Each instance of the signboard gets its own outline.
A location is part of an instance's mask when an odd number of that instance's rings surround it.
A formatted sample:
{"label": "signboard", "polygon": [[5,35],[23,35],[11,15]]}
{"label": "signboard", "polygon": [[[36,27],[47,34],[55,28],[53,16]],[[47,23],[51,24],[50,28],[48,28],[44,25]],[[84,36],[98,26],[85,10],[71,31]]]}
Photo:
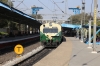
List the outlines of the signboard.
{"label": "signboard", "polygon": [[23,52],[23,46],[19,44],[15,46],[14,50],[16,54],[22,54]]}

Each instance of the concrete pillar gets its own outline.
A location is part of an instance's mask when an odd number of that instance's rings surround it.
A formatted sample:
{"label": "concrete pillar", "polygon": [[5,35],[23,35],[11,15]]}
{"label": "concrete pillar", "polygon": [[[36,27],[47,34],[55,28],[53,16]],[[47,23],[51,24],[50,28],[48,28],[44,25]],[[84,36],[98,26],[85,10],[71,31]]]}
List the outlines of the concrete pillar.
{"label": "concrete pillar", "polygon": [[25,32],[25,25],[23,23],[22,27],[23,25],[23,36]]}
{"label": "concrete pillar", "polygon": [[25,35],[27,35],[27,25],[25,25]]}
{"label": "concrete pillar", "polygon": [[30,27],[30,34],[32,34],[33,30],[32,32],[32,27]]}
{"label": "concrete pillar", "polygon": [[27,36],[28,34],[28,24],[27,26]]}
{"label": "concrete pillar", "polygon": [[85,38],[87,38],[87,35],[88,31],[89,30],[85,29]]}
{"label": "concrete pillar", "polygon": [[35,28],[35,32],[37,35],[37,28]]}
{"label": "concrete pillar", "polygon": [[77,31],[76,36],[78,39],[79,37],[79,29],[76,29],[76,33]]}
{"label": "concrete pillar", "polygon": [[20,31],[20,24],[18,24],[18,31]]}
{"label": "concrete pillar", "polygon": [[30,26],[28,24],[28,34],[30,34]]}
{"label": "concrete pillar", "polygon": [[38,28],[38,33],[40,33],[40,30]]}
{"label": "concrete pillar", "polygon": [[31,34],[33,34],[33,27],[31,27]]}
{"label": "concrete pillar", "polygon": [[24,24],[22,24],[20,25],[21,35],[24,35]]}
{"label": "concrete pillar", "polygon": [[18,36],[22,35],[21,34],[21,29],[20,28],[21,24],[19,22],[18,27]]}

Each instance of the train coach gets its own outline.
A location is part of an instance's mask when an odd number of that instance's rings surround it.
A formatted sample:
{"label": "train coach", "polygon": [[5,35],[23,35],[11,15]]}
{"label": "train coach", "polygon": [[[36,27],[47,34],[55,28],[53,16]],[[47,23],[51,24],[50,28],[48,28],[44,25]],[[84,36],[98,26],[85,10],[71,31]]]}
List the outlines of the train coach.
{"label": "train coach", "polygon": [[40,40],[41,44],[45,46],[46,47],[56,47],[60,44],[63,39],[62,33],[62,29],[61,25],[60,25],[56,23],[44,23],[46,24],[42,24],[40,27]]}

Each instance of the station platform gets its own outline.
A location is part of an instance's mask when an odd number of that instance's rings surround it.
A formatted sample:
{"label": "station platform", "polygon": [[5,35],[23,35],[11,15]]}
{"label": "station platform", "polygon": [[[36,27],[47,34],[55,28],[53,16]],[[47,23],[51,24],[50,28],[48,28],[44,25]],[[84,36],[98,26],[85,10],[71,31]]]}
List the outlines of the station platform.
{"label": "station platform", "polygon": [[45,57],[35,64],[32,66],[100,66],[100,45],[96,45],[96,49],[98,53],[97,54],[95,53],[91,53],[93,49],[91,48],[92,49],[87,48],[88,46],[88,45],[81,42],[79,41],[81,40],[74,38],[76,37],[66,37],[66,41],[65,42],[61,42],[63,43],[59,46],[49,54]]}
{"label": "station platform", "polygon": [[33,34],[35,35],[30,35],[22,36],[10,37],[0,39],[0,42],[2,42],[14,40],[26,38],[37,36],[39,36],[39,34]]}
{"label": "station platform", "polygon": [[72,51],[72,45],[71,41],[67,38],[65,36],[64,42],[63,40],[62,44],[59,45],[61,46],[59,46],[49,54],[41,60],[32,66],[68,66],[68,65]]}
{"label": "station platform", "polygon": [[68,38],[72,41],[73,47],[73,48],[70,60],[69,65],[70,66],[100,66],[100,45],[96,45],[96,49],[97,53],[91,53],[93,52],[93,48],[88,48],[89,45],[84,43],[80,42],[80,40],[75,38],[74,36],[74,38],[70,37]]}

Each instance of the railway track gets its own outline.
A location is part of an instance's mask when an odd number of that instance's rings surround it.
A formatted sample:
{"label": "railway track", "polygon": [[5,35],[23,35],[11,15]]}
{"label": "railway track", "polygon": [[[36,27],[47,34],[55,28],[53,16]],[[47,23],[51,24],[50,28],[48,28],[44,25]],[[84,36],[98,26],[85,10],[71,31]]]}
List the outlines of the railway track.
{"label": "railway track", "polygon": [[[18,60],[18,59],[16,59],[16,54],[14,53],[13,49],[10,50],[10,51],[7,52],[7,51],[3,52],[3,54],[1,52],[0,59],[2,60],[0,62],[1,65],[0,66],[14,66],[15,65],[15,66],[27,66],[27,63],[29,65],[30,64],[30,66],[36,63],[36,62],[38,62],[38,60],[39,60],[51,52],[54,48],[45,48],[45,49],[42,49],[40,50],[38,49],[39,52],[38,53],[35,51],[34,50],[36,50],[37,47],[41,46],[41,43],[40,42],[38,42],[39,40],[33,42],[33,44],[30,44],[31,42],[22,45],[24,45],[24,50],[25,52],[22,54],[22,57],[24,57],[24,59],[23,58],[19,59],[19,61],[16,61],[16,60]],[[24,56],[27,55],[30,52],[31,55],[28,56]],[[33,50],[33,54],[32,54],[32,50]],[[13,63],[12,65],[11,63]],[[35,53],[34,53],[35,52]],[[26,57],[26,58],[25,57]],[[23,59],[23,60],[22,60]],[[15,61],[15,62],[14,61]],[[16,62],[16,63],[15,63]]]}
{"label": "railway track", "polygon": [[13,66],[32,66],[33,65],[44,57],[50,53],[53,49],[47,49],[45,48],[43,49],[34,55],[23,61]]}
{"label": "railway track", "polygon": [[[14,51],[14,47],[16,46],[10,46],[12,47],[3,48],[5,49],[0,49],[0,66],[4,64],[8,61],[15,58],[16,56],[15,52]],[[39,39],[35,39],[35,40],[21,43],[24,48],[24,51],[22,55],[24,55],[29,52],[33,50],[34,49],[35,49],[41,45],[39,42]]]}
{"label": "railway track", "polygon": [[22,56],[23,57],[16,58],[11,61],[9,61],[3,65],[1,66],[31,66],[37,62],[51,52],[54,48],[50,49],[51,48],[47,49],[49,48],[43,48],[45,47],[41,46],[39,47],[36,49],[35,49],[28,53]]}

